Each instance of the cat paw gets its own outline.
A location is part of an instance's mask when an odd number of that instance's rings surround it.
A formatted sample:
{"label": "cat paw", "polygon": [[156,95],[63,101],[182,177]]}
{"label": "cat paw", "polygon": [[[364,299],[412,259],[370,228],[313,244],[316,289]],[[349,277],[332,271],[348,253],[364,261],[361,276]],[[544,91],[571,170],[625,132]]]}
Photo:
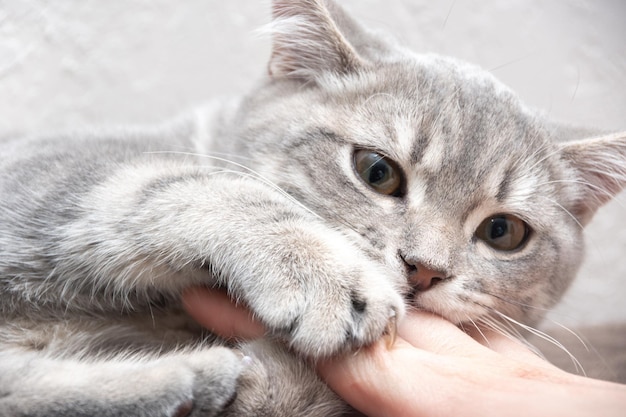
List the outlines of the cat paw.
{"label": "cat paw", "polygon": [[177,387],[184,395],[180,396],[169,409],[168,415],[172,417],[207,417],[220,415],[236,398],[238,379],[243,368],[242,361],[243,356],[228,348],[215,347],[205,350],[178,354],[165,360],[170,362],[167,367],[176,367],[178,377],[171,381],[171,387]]}
{"label": "cat paw", "polygon": [[353,349],[370,344],[384,335],[396,322],[403,313],[403,300],[386,281],[385,274],[375,268],[368,268],[367,264],[349,266],[343,270],[332,268],[330,274],[335,274],[335,285],[313,285],[306,291],[304,304],[300,313],[289,330],[291,346],[300,352],[313,357],[323,357],[348,349]]}
{"label": "cat paw", "polygon": [[313,369],[303,360],[295,356],[284,347],[263,339],[243,344],[238,347],[245,357],[243,361],[245,365],[238,380],[237,395],[220,416],[221,417],[260,416],[336,417],[343,416],[347,408],[345,403],[321,381]]}
{"label": "cat paw", "polygon": [[363,254],[343,234],[326,229],[321,231],[315,230],[300,231],[289,233],[278,266],[267,272],[268,279],[257,283],[257,287],[252,291],[253,297],[246,297],[252,310],[277,336],[285,336],[292,348],[308,357],[325,357],[347,349],[354,349],[371,343],[383,336],[389,325],[393,325],[404,312],[404,304],[400,289],[402,278],[393,276]]}

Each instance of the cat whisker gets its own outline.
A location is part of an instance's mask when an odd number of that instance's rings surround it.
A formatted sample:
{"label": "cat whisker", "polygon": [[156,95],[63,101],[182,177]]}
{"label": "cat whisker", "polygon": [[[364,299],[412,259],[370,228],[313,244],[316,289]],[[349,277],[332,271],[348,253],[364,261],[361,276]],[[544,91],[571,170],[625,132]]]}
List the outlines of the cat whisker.
{"label": "cat whisker", "polygon": [[582,365],[578,359],[561,343],[553,337],[544,332],[537,329],[531,326],[524,324],[497,310],[492,308],[489,308],[492,312],[501,318],[521,328],[555,346],[565,353],[569,357],[573,364],[577,372],[579,372],[586,377],[586,373]]}
{"label": "cat whisker", "polygon": [[580,335],[579,335],[574,331],[568,327],[548,317],[546,320],[564,330],[575,337],[581,344],[587,352],[590,352],[591,350],[587,344],[585,342]]}
{"label": "cat whisker", "polygon": [[[529,177],[533,175],[533,170],[538,164],[534,164],[534,160],[539,157],[540,154],[545,153],[545,151],[549,149],[547,144],[539,146],[533,152],[521,159],[515,161],[514,166],[520,171],[520,175]],[[538,135],[537,133],[533,139],[535,139]]]}
{"label": "cat whisker", "polygon": [[[530,179],[537,182],[547,180],[547,179],[541,169],[542,167],[536,168],[538,164],[529,165],[533,162],[533,158],[539,157],[536,153],[540,153],[544,148],[542,147],[541,149],[533,153],[532,157],[527,157],[523,159],[520,159],[512,163],[511,168],[517,171],[517,175],[521,178]],[[537,187],[534,183],[532,187]]]}
{"label": "cat whisker", "polygon": [[548,317],[546,320],[560,328],[575,337],[577,341],[581,344],[586,351],[592,353],[598,360],[602,362],[606,369],[610,369],[611,365],[608,364],[604,355],[593,346],[589,341],[585,341],[584,336],[580,335],[568,327]]}
{"label": "cat whisker", "polygon": [[322,218],[319,215],[296,199],[275,183],[255,170],[240,163],[222,157],[204,154],[199,154],[191,152],[171,151],[155,151],[146,153],[151,154],[171,154],[184,155],[210,159],[221,162],[233,165],[244,170],[250,174],[250,178],[256,179],[269,186],[274,189],[297,205],[299,206],[317,218]]}
{"label": "cat whisker", "polygon": [[[354,224],[350,223],[347,219],[340,216],[341,212],[333,212],[332,215],[332,221],[333,221],[343,226],[358,235],[362,235],[361,234],[358,229]],[[317,196],[313,195],[309,195],[309,198],[317,198],[312,202],[317,206],[322,207],[325,205],[325,201],[321,198]],[[320,217],[322,216],[317,216]]]}
{"label": "cat whisker", "polygon": [[476,322],[468,315],[466,315],[467,320],[473,325],[480,334],[485,341],[487,345],[489,345],[489,341]]}
{"label": "cat whisker", "polygon": [[[589,182],[580,180],[572,179],[565,179],[561,180],[553,180],[540,183],[536,185],[538,187],[551,184],[558,183],[568,183],[582,185],[586,187],[591,188],[599,194],[604,195],[608,198],[613,198],[613,195],[609,191]],[[619,199],[615,199],[622,208],[626,209],[626,205],[622,203]],[[600,198],[594,195],[592,195],[597,199]]]}
{"label": "cat whisker", "polygon": [[445,18],[443,22],[442,29],[442,30],[445,29],[446,26],[452,12],[456,4],[456,0],[454,0],[449,8]]}
{"label": "cat whisker", "polygon": [[479,319],[479,322],[484,325],[513,341],[521,343],[538,356],[545,359],[545,357],[540,350],[529,342],[521,333],[518,329],[513,326],[510,322],[497,320],[491,316],[484,316]]}
{"label": "cat whisker", "polygon": [[584,227],[576,217],[576,216],[555,200],[545,196],[539,196],[542,198],[550,202],[556,206],[564,211],[567,215],[573,219],[576,224],[581,228],[579,229],[584,229]]}
{"label": "cat whisker", "polygon": [[228,161],[233,161],[237,159],[239,160],[246,161],[254,161],[255,159],[251,157],[247,156],[239,155],[230,153],[214,151],[211,151],[211,153],[201,154],[197,154],[196,156],[206,157],[207,156],[216,156],[222,158],[223,158]]}
{"label": "cat whisker", "polygon": [[529,170],[531,170],[535,167],[541,164],[548,159],[556,155],[560,155],[562,151],[560,149],[556,149],[546,155],[542,158],[536,161],[535,162],[530,168],[529,166]]}
{"label": "cat whisker", "polygon": [[[521,302],[517,300],[511,299],[495,293],[483,290],[482,292],[485,294],[510,304],[525,308],[537,310],[544,312],[550,311],[550,309],[537,306]],[[486,305],[482,307],[488,308]]]}
{"label": "cat whisker", "polygon": [[493,330],[502,335],[513,340],[520,340],[524,339],[522,335],[515,329],[507,326],[508,322],[503,322],[495,320],[495,318],[491,316],[483,316],[478,319],[478,323],[483,325],[492,330]]}
{"label": "cat whisker", "polygon": [[[513,305],[537,310],[545,312],[551,311],[547,308],[543,308],[524,303],[504,297],[495,293],[485,292],[488,295],[492,297]],[[577,338],[584,347],[589,351],[589,349],[579,335],[572,330],[550,318],[547,318],[547,320],[570,333]],[[510,321],[503,322],[498,322],[508,327],[518,340],[526,340],[524,336],[518,331]],[[528,346],[532,348],[538,355],[543,356],[540,351],[530,344],[526,342]],[[487,316],[480,319],[483,320],[489,319],[493,320],[492,317]],[[490,307],[482,306],[492,311],[496,309]]]}

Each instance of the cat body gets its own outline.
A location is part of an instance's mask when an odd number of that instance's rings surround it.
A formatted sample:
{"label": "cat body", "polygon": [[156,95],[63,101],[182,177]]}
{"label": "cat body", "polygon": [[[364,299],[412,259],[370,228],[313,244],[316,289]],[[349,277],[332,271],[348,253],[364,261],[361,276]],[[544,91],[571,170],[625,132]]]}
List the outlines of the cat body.
{"label": "cat body", "polygon": [[[429,310],[461,325],[477,324],[505,327],[510,321],[532,325],[559,299],[575,275],[583,254],[582,230],[597,208],[622,189],[626,182],[626,135],[617,134],[563,143],[563,131],[520,103],[516,95],[486,72],[468,64],[435,55],[417,55],[363,29],[330,0],[274,0],[273,52],[267,78],[241,100],[210,105],[155,128],[82,132],[65,136],[3,139],[0,148],[0,415],[15,416],[264,416],[328,416],[344,414],[346,407],[316,376],[301,357],[318,359],[374,342],[408,307]],[[194,285],[221,287],[246,304],[269,330],[265,340],[232,346],[203,330],[184,313],[179,302],[181,291]]]}

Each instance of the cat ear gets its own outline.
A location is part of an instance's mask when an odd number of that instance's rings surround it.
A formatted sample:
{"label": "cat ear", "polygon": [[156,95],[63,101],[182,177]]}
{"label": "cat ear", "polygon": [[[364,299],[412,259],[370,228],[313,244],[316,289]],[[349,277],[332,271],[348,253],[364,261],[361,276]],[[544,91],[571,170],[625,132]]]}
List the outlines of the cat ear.
{"label": "cat ear", "polygon": [[578,180],[582,186],[582,192],[575,204],[570,210],[583,225],[589,222],[598,208],[609,201],[622,190],[626,187],[626,132],[619,133],[593,139],[581,140],[562,144],[562,155],[577,172],[579,176]]}
{"label": "cat ear", "polygon": [[268,67],[270,75],[275,78],[288,77],[311,81],[322,72],[332,72],[344,75],[355,71],[365,63],[345,35],[355,35],[359,29],[357,24],[349,18],[341,8],[329,0],[273,0],[273,21],[269,29],[272,34],[272,54]]}

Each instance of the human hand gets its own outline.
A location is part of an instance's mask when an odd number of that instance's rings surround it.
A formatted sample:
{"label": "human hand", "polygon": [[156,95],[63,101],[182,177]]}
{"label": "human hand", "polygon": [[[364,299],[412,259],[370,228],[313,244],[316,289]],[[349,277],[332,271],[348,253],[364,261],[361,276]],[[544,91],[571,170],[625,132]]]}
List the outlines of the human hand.
{"label": "human hand", "polygon": [[317,371],[332,389],[354,407],[370,417],[382,417],[461,416],[468,417],[511,416],[622,416],[626,407],[626,386],[591,379],[569,374],[553,366],[533,353],[520,342],[488,329],[473,329],[467,334],[448,321],[425,312],[412,312],[401,323],[398,330],[399,338],[390,349],[383,339],[355,354],[329,360],[320,364]]}
{"label": "human hand", "polygon": [[266,331],[263,325],[254,319],[252,313],[242,305],[238,305],[232,301],[224,291],[216,290],[212,290],[202,287],[192,287],[183,292],[183,305],[186,311],[201,325],[224,338],[229,340],[237,338],[246,339],[253,339],[262,337]]}
{"label": "human hand", "polygon": [[[467,333],[442,318],[423,312],[412,312],[399,324],[398,338],[390,348],[384,339],[356,352],[318,362],[318,372],[331,388],[354,407],[370,417],[473,416],[487,417],[492,416],[621,416],[626,408],[626,386],[589,379],[566,373],[538,357],[518,341],[488,329],[473,329]],[[184,307],[201,324],[225,337],[255,338],[263,335],[264,329],[243,306],[235,306],[223,292],[192,288],[183,295]]]}

